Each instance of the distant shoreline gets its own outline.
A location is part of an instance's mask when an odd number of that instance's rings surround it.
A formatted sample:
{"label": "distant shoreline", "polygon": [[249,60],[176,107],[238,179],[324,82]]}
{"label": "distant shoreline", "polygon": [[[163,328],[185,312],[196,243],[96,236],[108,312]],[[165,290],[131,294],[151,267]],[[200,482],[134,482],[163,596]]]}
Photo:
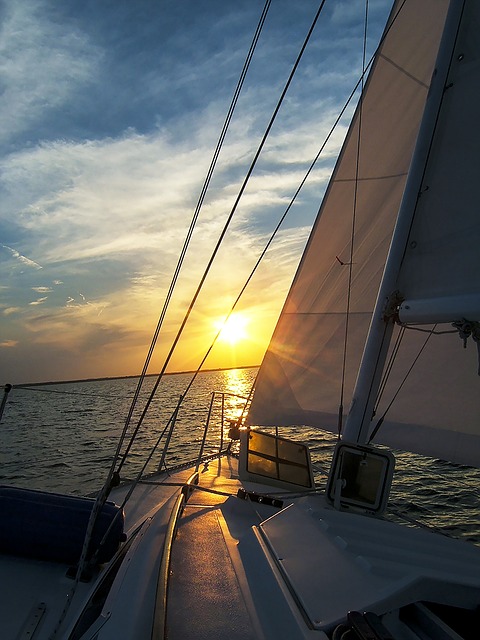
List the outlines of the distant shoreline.
{"label": "distant shoreline", "polygon": [[[15,384],[12,385],[13,388],[17,388],[38,386],[59,385],[66,384],[83,383],[131,379],[140,378],[139,374],[135,375],[115,376],[102,377],[56,381],[39,382]],[[246,365],[248,366],[228,367],[222,368],[222,367],[210,369],[203,369],[198,373],[210,373],[222,371],[228,371],[238,369],[248,369],[257,368],[261,365]],[[189,374],[195,373],[194,369],[185,371],[170,372],[163,374],[167,376]],[[157,377],[159,373],[152,373],[145,376],[146,377]]]}

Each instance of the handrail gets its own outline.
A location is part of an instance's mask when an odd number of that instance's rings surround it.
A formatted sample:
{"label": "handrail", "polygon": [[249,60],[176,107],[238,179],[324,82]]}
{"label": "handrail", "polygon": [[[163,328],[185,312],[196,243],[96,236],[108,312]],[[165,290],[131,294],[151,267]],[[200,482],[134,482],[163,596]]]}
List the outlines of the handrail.
{"label": "handrail", "polygon": [[[215,398],[215,391],[211,395],[210,405],[209,406],[207,418],[205,425],[197,462],[195,471],[198,471],[200,465],[200,461],[202,457],[209,428],[212,411],[213,406]],[[221,431],[223,431],[223,415],[222,417]]]}
{"label": "handrail", "polygon": [[194,489],[193,485],[198,483],[199,473],[195,472],[186,482],[176,500],[169,519],[165,536],[158,578],[153,620],[151,640],[166,640],[166,620],[167,606],[168,584],[169,579],[172,547],[179,521],[185,505]]}
{"label": "handrail", "polygon": [[[246,397],[234,392],[222,391],[213,391],[210,395],[210,400],[207,417],[204,425],[197,458],[193,462],[197,471],[204,458],[204,451],[211,434],[212,418],[218,416],[218,397],[220,397],[220,409],[219,442],[218,452],[214,457],[222,455],[224,444],[224,434],[226,417],[225,404],[225,396],[238,398],[248,403],[250,396]],[[181,398],[167,425],[158,440],[154,448],[155,451],[166,432],[167,433],[160,456],[160,462],[155,473],[165,471],[169,471],[166,464],[166,460],[170,444],[177,421],[182,399]],[[242,419],[245,408],[244,408],[241,416],[234,421],[239,423]],[[168,433],[167,432],[167,427],[170,427]],[[228,450],[230,450],[231,442]]]}

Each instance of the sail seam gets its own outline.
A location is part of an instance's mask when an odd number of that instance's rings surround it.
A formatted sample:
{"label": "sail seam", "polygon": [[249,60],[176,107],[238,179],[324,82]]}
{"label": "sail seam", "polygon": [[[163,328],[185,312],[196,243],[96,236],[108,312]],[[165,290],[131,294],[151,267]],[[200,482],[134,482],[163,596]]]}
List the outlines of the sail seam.
{"label": "sail seam", "polygon": [[383,176],[379,176],[351,178],[346,178],[334,179],[333,182],[338,184],[341,183],[366,182],[370,181],[383,180],[387,180],[399,178],[404,178],[407,174],[407,172],[401,172],[403,173],[394,174]]}
{"label": "sail seam", "polygon": [[396,63],[391,59],[387,56],[380,54],[380,57],[398,70],[404,75],[418,84],[418,85],[424,87],[428,91],[429,87],[426,83],[417,78],[409,72],[404,68]]}

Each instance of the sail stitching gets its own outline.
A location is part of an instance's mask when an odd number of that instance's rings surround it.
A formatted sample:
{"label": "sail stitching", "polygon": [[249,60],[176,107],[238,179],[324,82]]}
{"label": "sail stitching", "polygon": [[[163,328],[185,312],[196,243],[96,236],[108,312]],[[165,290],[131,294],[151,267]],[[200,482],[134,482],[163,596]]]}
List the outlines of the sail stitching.
{"label": "sail stitching", "polygon": [[389,57],[381,54],[381,58],[393,66],[398,70],[418,84],[428,90],[429,88],[428,84],[420,80],[410,73],[404,68],[396,63]]}

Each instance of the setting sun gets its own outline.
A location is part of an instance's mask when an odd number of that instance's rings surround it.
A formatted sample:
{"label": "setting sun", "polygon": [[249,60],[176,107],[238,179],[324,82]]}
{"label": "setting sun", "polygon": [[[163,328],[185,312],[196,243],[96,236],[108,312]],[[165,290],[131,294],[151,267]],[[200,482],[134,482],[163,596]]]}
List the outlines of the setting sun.
{"label": "setting sun", "polygon": [[231,344],[235,344],[247,337],[246,327],[249,321],[242,314],[232,314],[225,323],[223,320],[215,323],[216,328],[222,331],[218,337],[223,341],[228,342]]}

